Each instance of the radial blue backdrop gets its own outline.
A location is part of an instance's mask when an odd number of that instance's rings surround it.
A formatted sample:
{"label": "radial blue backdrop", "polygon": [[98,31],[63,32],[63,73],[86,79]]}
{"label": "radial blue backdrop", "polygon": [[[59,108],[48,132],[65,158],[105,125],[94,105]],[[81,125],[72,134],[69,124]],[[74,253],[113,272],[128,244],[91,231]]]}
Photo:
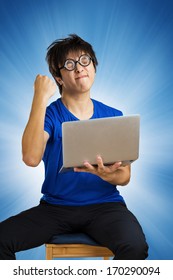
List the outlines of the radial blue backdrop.
{"label": "radial blue backdrop", "polygon": [[[44,175],[44,171],[42,162],[37,168],[30,168],[24,165],[21,156],[21,137],[29,115],[33,92],[34,77],[39,73],[50,76],[45,60],[46,49],[53,40],[66,36],[71,33],[76,33],[92,44],[96,52],[99,63],[95,84],[92,90],[92,97],[120,109],[126,114],[141,114],[140,158],[132,165],[132,179],[128,186],[119,188],[124,197],[129,208],[138,218],[143,227],[150,247],[149,254],[149,259],[173,259],[173,221],[172,217],[173,209],[173,167],[172,163],[173,145],[173,18],[173,1],[161,0],[105,0],[99,1],[89,0],[85,1],[75,0],[24,0],[1,0],[0,5],[0,106],[0,209],[0,221],[23,210],[38,204],[41,195],[40,190]],[[19,259],[45,259],[44,246],[16,254]],[[56,98],[60,97],[57,90]]]}

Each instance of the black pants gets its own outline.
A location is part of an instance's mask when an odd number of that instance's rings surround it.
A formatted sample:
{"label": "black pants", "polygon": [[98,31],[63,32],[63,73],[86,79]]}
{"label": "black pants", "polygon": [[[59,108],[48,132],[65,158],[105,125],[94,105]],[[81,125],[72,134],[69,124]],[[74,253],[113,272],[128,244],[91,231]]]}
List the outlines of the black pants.
{"label": "black pants", "polygon": [[37,206],[25,211],[0,223],[0,260],[11,260],[15,259],[15,252],[33,248],[41,245],[47,242],[53,235],[58,234],[76,232],[84,232],[86,233],[99,243],[111,249],[115,254],[115,258],[121,260],[144,260],[148,255],[148,247],[142,229],[134,215],[128,210],[124,204],[120,203],[106,203],[83,206],[56,206],[42,202]]}

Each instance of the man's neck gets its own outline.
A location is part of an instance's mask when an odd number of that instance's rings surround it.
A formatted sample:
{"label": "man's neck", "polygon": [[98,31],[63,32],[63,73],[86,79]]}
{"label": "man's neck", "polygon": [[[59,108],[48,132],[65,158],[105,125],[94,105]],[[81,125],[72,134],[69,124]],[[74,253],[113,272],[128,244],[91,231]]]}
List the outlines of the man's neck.
{"label": "man's neck", "polygon": [[93,103],[91,99],[89,94],[85,95],[77,95],[73,96],[65,94],[62,94],[62,98],[61,99],[63,103],[69,111],[79,119],[82,120],[88,119],[92,117],[94,109],[93,107]]}

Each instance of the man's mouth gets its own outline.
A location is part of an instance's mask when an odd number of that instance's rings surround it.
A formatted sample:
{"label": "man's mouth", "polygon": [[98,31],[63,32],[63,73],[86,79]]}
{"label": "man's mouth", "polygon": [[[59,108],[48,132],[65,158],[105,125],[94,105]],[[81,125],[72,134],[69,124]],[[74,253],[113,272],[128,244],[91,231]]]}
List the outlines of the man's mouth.
{"label": "man's mouth", "polygon": [[88,77],[88,75],[83,75],[76,77],[76,79],[80,79]]}

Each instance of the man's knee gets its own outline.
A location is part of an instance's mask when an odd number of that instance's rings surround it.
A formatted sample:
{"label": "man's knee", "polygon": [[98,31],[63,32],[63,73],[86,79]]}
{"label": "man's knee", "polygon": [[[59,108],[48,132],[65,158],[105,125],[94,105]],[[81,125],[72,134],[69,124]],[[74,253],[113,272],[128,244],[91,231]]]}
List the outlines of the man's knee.
{"label": "man's knee", "polygon": [[4,224],[2,221],[0,224],[0,244],[3,244],[4,242],[5,237],[6,235],[4,229]]}
{"label": "man's knee", "polygon": [[148,245],[145,241],[143,242],[129,242],[122,244],[118,247],[116,252],[115,253],[115,259],[124,260],[143,260],[147,258],[148,256]]}

